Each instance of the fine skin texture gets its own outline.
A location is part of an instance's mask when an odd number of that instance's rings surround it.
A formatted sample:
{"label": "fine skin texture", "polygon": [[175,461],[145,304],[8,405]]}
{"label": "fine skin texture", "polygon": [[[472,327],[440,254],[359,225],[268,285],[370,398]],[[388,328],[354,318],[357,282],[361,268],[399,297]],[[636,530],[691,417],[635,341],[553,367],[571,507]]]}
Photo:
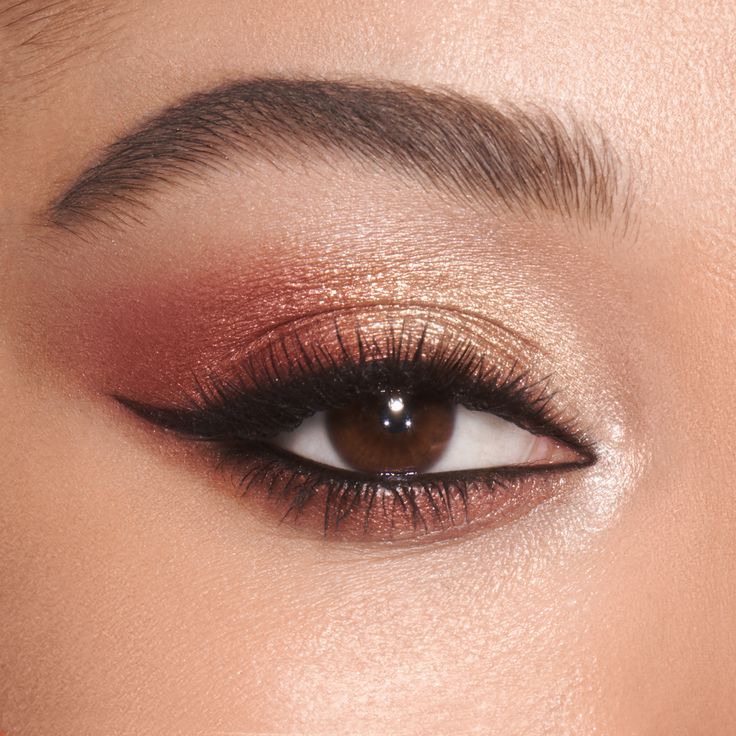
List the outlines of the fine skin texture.
{"label": "fine skin texture", "polygon": [[[730,734],[736,732],[736,576],[733,430],[736,284],[736,13],[732,3],[393,1],[252,2],[166,0],[52,3],[0,2],[0,643],[0,730],[9,734],[637,734]],[[596,462],[529,492],[534,501],[438,540],[392,543],[322,537],[318,523],[282,524],[266,503],[242,495],[203,448],[153,426],[122,407],[114,395],[167,406],[192,391],[193,375],[230,369],[275,327],[325,340],[336,314],[384,332],[387,312],[458,329],[504,367],[520,361],[533,377],[549,376],[558,411],[596,444]],[[381,160],[322,150],[309,140],[295,153],[232,155],[205,174],[155,188],[136,209],[83,224],[52,216],[62,196],[110,144],[192,93],[252,78],[354,80],[364,87],[397,83],[462,95],[481,104],[546,109],[603,134],[616,154],[620,187],[609,217],[583,218],[538,207],[510,209],[443,189]]]}

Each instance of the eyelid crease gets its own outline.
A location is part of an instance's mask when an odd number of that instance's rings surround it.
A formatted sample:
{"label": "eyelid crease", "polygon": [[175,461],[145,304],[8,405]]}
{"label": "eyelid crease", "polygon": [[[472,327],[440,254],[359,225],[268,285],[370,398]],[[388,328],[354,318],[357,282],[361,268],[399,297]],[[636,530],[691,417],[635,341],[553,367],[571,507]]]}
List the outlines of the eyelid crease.
{"label": "eyelid crease", "polygon": [[546,358],[551,358],[549,351],[541,344],[500,321],[482,312],[456,305],[449,306],[432,302],[426,302],[413,299],[408,299],[399,303],[388,300],[367,300],[342,308],[331,306],[326,306],[309,311],[296,320],[290,317],[272,321],[268,326],[252,335],[251,344],[268,337],[283,328],[289,328],[295,332],[301,325],[325,318],[333,322],[340,319],[351,318],[359,319],[363,313],[370,313],[375,316],[385,313],[390,316],[392,313],[424,319],[443,320],[450,324],[462,322],[469,328],[474,326],[485,331],[491,328],[505,334],[512,340]]}

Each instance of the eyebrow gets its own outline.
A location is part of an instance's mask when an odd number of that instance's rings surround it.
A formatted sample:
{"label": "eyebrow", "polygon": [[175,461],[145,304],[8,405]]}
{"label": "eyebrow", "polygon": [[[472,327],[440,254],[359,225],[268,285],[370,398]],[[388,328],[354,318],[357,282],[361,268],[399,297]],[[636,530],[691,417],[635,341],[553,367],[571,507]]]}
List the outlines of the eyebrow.
{"label": "eyebrow", "polygon": [[72,230],[85,224],[136,221],[136,210],[149,208],[152,193],[231,165],[237,159],[308,158],[314,150],[367,160],[460,198],[527,214],[534,209],[577,218],[587,224],[630,220],[632,183],[623,181],[621,159],[599,128],[584,125],[570,114],[565,122],[553,112],[541,107],[496,106],[447,90],[431,90],[400,83],[265,78],[231,82],[192,95],[157,114],[107,147],[98,160],[51,202],[45,215],[53,224]]}

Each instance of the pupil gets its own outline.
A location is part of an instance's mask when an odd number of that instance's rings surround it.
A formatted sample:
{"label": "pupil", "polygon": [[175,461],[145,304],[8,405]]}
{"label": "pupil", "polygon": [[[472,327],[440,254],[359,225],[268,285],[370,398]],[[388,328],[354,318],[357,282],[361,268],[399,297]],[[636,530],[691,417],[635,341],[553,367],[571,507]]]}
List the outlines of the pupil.
{"label": "pupil", "polygon": [[380,410],[380,421],[382,426],[391,433],[396,433],[405,432],[411,429],[412,425],[412,418],[408,407],[401,397],[389,397],[385,404]]}

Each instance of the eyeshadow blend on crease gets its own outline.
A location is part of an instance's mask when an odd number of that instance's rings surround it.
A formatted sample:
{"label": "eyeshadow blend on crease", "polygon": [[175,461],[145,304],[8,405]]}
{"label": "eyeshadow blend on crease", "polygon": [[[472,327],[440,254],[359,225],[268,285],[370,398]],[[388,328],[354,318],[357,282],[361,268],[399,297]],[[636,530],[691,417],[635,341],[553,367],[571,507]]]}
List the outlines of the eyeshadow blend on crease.
{"label": "eyeshadow blend on crease", "polygon": [[521,213],[539,210],[577,218],[588,225],[614,222],[627,228],[632,212],[632,182],[623,179],[620,158],[601,131],[567,115],[567,122],[543,107],[494,106],[449,90],[429,90],[397,82],[323,81],[300,79],[259,78],[225,83],[209,91],[198,92],[155,115],[112,144],[52,202],[39,219],[72,231],[91,223],[119,224],[137,220],[136,211],[151,206],[150,195],[163,188],[245,163],[250,159],[308,159],[311,148],[388,165],[395,171],[457,197]]}

